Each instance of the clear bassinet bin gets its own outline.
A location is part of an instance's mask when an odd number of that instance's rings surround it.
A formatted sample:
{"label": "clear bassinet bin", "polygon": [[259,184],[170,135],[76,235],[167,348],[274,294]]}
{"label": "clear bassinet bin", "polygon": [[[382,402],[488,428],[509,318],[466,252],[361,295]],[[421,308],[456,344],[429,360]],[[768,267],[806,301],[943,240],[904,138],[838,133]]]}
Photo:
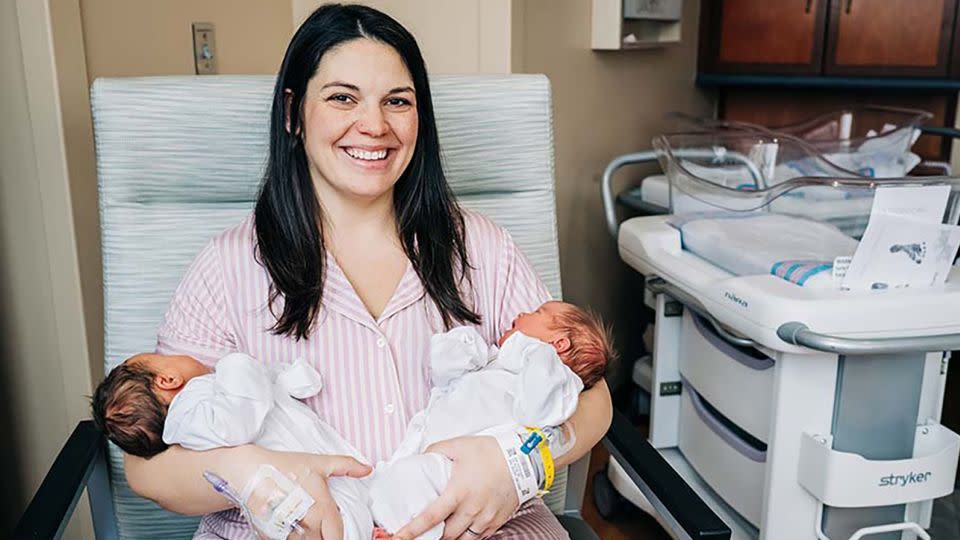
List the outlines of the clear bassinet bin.
{"label": "clear bassinet bin", "polygon": [[778,126],[763,126],[746,122],[697,118],[679,114],[672,115],[680,120],[682,125],[711,131],[724,130],[764,132],[770,134],[785,134],[794,136],[806,142],[826,159],[839,167],[853,171],[863,176],[877,178],[896,178],[906,176],[922,159],[910,151],[920,134],[920,127],[932,117],[931,113],[920,110],[869,105],[840,109],[797,123]]}
{"label": "clear bassinet bin", "polygon": [[[667,135],[654,139],[654,147],[669,182],[670,222],[681,231],[683,248],[736,275],[774,274],[802,286],[833,287],[828,275],[837,257],[852,257],[868,223],[877,189],[884,186],[950,186],[942,224],[957,224],[959,179],[943,177],[913,177],[879,180],[859,177],[824,160],[806,145],[781,136],[741,132],[716,132],[712,133]],[[800,175],[800,169],[816,174]]]}
{"label": "clear bassinet bin", "polygon": [[[669,208],[671,213],[679,216],[695,213],[731,211],[768,211],[769,202],[758,206],[756,196],[770,193],[771,189],[793,179],[803,177],[843,178],[869,180],[852,171],[844,169],[827,160],[808,144],[793,137],[760,132],[718,130],[711,132],[662,135],[654,139],[653,146],[669,186]],[[870,190],[836,189],[818,183],[801,187],[794,186],[786,197],[811,201],[830,201],[868,198]],[[803,208],[813,207],[818,205],[805,204]]]}

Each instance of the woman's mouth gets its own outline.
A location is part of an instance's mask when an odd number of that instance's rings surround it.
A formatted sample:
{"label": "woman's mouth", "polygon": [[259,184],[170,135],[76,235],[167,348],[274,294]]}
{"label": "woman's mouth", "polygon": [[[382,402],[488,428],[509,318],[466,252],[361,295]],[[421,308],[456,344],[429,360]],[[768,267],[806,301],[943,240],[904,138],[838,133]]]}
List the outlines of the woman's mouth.
{"label": "woman's mouth", "polygon": [[376,150],[366,150],[358,148],[346,147],[348,148],[344,148],[344,152],[352,158],[363,161],[371,162],[382,161],[388,156],[389,150],[385,148]]}

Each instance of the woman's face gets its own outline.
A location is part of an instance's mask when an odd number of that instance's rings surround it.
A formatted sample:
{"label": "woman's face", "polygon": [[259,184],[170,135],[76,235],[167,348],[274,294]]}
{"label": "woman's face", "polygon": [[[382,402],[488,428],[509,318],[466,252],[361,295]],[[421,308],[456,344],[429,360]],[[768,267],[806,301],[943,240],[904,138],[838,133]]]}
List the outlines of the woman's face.
{"label": "woman's face", "polygon": [[322,202],[331,197],[369,202],[391,193],[394,185],[409,163],[416,145],[418,126],[416,95],[412,79],[399,54],[390,46],[370,39],[360,38],[343,43],[324,54],[313,78],[309,81],[303,105],[303,139],[313,181]]}

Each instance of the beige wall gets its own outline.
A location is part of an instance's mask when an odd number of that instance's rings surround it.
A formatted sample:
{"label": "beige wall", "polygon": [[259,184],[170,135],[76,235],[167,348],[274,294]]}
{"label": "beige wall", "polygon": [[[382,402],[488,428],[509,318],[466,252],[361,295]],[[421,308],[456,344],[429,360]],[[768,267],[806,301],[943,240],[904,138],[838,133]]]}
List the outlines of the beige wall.
{"label": "beige wall", "polygon": [[[102,375],[102,301],[96,180],[88,89],[95,77],[193,73],[190,22],[213,22],[216,27],[220,73],[275,73],[292,28],[291,3],[262,0],[149,1],[139,0],[0,0],[0,136],[0,305],[0,397],[6,406],[0,410],[0,432],[11,442],[0,447],[0,455],[10,478],[0,496],[0,537],[5,537],[29,501],[62,445],[78,421],[88,416],[90,385]],[[70,538],[92,538],[88,508],[84,498],[66,535]]]}
{"label": "beige wall", "polygon": [[[606,231],[599,192],[599,179],[606,164],[617,155],[649,148],[651,139],[665,128],[663,113],[674,110],[704,115],[711,113],[713,100],[694,87],[699,1],[684,1],[681,45],[656,49],[595,52],[590,49],[591,7],[590,0],[517,0],[514,21],[515,72],[544,73],[551,79],[553,93],[557,189],[562,281],[565,298],[577,304],[592,306],[614,325],[619,348],[628,357],[635,355],[640,342],[636,317],[642,302],[634,273],[624,267],[617,254],[615,244]],[[626,169],[618,176],[621,187],[655,167]]]}
{"label": "beige wall", "polygon": [[[0,451],[9,478],[0,497],[0,536],[13,525],[75,424],[86,415],[86,397],[90,392],[90,374],[68,172],[64,106],[60,90],[81,81],[75,70],[58,68],[79,58],[68,48],[77,46],[79,20],[76,0],[60,0],[52,12],[47,1],[27,0],[0,0],[0,118],[5,118],[0,128],[0,302],[4,307],[0,320],[0,382],[4,405],[0,411],[0,426],[7,442]],[[93,537],[88,517],[67,531],[70,538]],[[58,48],[65,52],[62,64],[54,63],[54,52]]]}
{"label": "beige wall", "polygon": [[[400,22],[416,37],[430,73],[509,73],[511,66],[511,0],[362,0],[358,2],[386,12]],[[318,6],[335,0],[293,0],[293,24],[297,26]]]}
{"label": "beige wall", "polygon": [[185,74],[194,74],[191,23],[196,22],[214,23],[220,74],[276,74],[286,45],[292,33],[291,1],[281,0],[80,0],[88,73],[91,81],[98,77]]}

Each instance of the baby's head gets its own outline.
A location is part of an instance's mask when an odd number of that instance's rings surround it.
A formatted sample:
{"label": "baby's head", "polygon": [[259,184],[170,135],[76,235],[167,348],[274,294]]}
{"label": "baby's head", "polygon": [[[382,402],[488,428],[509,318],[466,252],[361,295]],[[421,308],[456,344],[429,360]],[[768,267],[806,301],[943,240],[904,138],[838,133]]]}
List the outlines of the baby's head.
{"label": "baby's head", "polygon": [[95,425],[112,441],[128,454],[149,458],[164,451],[167,447],[162,438],[167,409],[175,396],[191,378],[211,372],[208,368],[192,357],[143,353],[129,358],[111,371],[96,389],[92,402],[92,414]]}
{"label": "baby's head", "polygon": [[515,318],[511,328],[500,338],[498,345],[502,346],[508,337],[517,331],[550,344],[556,349],[562,361],[583,380],[584,388],[589,388],[603,377],[608,363],[614,361],[616,357],[609,330],[597,316],[575,305],[557,301],[551,301],[545,303],[532,313],[522,313]]}

